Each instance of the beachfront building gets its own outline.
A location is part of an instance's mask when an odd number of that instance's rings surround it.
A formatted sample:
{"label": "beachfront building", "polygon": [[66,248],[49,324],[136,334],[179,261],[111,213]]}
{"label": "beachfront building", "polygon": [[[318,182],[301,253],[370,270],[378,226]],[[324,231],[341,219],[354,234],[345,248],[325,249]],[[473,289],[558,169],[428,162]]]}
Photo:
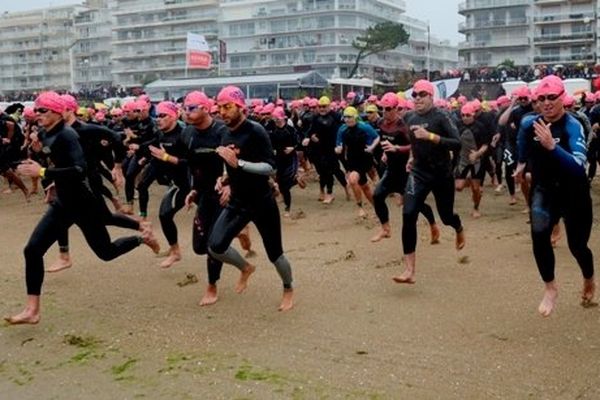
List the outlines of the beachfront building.
{"label": "beachfront building", "polygon": [[[219,37],[227,44],[227,59],[221,69],[224,73],[231,75],[243,75],[302,72],[313,70],[328,78],[337,77],[347,77],[353,66],[357,52],[352,46],[352,41],[369,27],[381,22],[388,21],[403,23],[411,38],[409,43],[394,50],[370,56],[361,62],[357,76],[379,79],[392,76],[398,69],[414,69],[420,71],[427,68],[428,57],[431,66],[445,70],[456,67],[458,61],[455,47],[427,35],[427,24],[405,16],[405,1],[377,0],[226,0],[221,2],[221,12]],[[428,43],[434,44],[428,52]]]}
{"label": "beachfront building", "polygon": [[113,17],[112,38],[113,84],[126,87],[140,86],[160,78],[164,79],[204,77],[216,72],[210,70],[186,69],[186,41],[188,32],[204,35],[209,43],[214,46],[218,33],[219,0],[111,0],[110,8]]}
{"label": "beachfront building", "polygon": [[73,30],[73,19],[76,14],[85,8],[78,6],[61,6],[14,13],[6,13],[0,16],[0,83],[0,91],[4,93],[14,93],[24,91],[37,91],[44,88],[61,90],[72,89],[72,77],[71,50],[76,41]]}
{"label": "beachfront building", "polygon": [[495,66],[507,59],[514,61],[515,65],[554,64],[595,64],[597,57],[597,10],[600,3],[596,0],[575,0],[571,1],[551,0],[468,0],[459,4],[459,13],[465,16],[465,21],[459,25],[459,31],[466,35],[466,40],[459,44],[459,55],[465,67]]}
{"label": "beachfront building", "polygon": [[108,0],[87,0],[86,8],[74,16],[73,23],[75,42],[72,48],[73,89],[77,91],[84,89],[91,90],[112,85],[112,75],[111,70],[112,66],[111,57],[112,48],[111,39],[112,33],[111,29],[112,19],[108,6]]}

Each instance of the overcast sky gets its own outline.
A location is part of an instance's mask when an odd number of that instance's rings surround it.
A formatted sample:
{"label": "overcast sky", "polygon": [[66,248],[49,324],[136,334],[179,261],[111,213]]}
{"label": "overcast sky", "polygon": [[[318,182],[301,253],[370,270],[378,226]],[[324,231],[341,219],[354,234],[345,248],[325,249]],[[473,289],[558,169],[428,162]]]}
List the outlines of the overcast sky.
{"label": "overcast sky", "polygon": [[[458,6],[459,0],[405,0],[407,7],[407,15],[421,20],[430,22],[432,34],[440,38],[449,38],[454,45],[463,40],[463,36],[458,33],[458,24],[460,20],[458,13]],[[37,8],[42,8],[51,5],[58,5],[82,3],[82,1],[72,0],[0,0],[0,11],[19,11]]]}

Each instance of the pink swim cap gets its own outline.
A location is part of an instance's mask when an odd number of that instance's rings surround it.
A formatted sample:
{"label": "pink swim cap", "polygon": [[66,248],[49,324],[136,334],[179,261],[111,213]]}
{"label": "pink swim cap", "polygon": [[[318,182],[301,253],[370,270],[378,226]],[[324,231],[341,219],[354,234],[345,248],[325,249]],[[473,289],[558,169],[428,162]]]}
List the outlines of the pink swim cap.
{"label": "pink swim cap", "polygon": [[53,112],[61,114],[65,111],[65,104],[63,100],[60,95],[55,92],[50,91],[41,93],[35,100],[35,108],[45,108]]}
{"label": "pink swim cap", "polygon": [[434,87],[432,83],[426,80],[422,79],[416,82],[413,86],[413,93],[425,92],[432,96],[434,95]]}
{"label": "pink swim cap", "polygon": [[245,99],[245,95],[241,89],[235,86],[225,86],[219,93],[217,97],[217,102],[221,105],[229,103],[232,103],[236,105],[241,108],[245,108],[246,106]]}
{"label": "pink swim cap", "polygon": [[168,101],[163,101],[158,104],[156,109],[158,115],[163,114],[165,114],[172,117],[177,118],[179,108],[178,107],[175,103]]}
{"label": "pink swim cap", "polygon": [[562,94],[564,98],[565,91],[563,81],[558,77],[554,75],[550,75],[543,78],[540,82],[540,84],[536,87],[538,96],[545,96],[554,94],[555,95]]}
{"label": "pink swim cap", "polygon": [[211,105],[211,101],[206,95],[206,94],[200,91],[192,91],[185,97],[184,104],[186,106],[201,106],[210,109]]}
{"label": "pink swim cap", "polygon": [[281,107],[277,107],[273,110],[272,114],[272,118],[275,119],[281,120],[286,118],[286,115],[284,109]]}
{"label": "pink swim cap", "polygon": [[395,93],[391,92],[386,92],[383,96],[379,102],[378,105],[385,108],[386,107],[391,107],[395,108],[398,107],[398,97]]}
{"label": "pink swim cap", "polygon": [[66,110],[75,112],[78,110],[79,106],[75,98],[69,94],[60,95],[65,105]]}

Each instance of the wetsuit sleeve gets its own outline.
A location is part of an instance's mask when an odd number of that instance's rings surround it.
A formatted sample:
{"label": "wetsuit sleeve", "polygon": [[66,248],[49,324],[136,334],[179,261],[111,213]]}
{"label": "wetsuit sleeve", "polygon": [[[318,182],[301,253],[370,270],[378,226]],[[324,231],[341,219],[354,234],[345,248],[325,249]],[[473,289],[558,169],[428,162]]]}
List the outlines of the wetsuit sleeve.
{"label": "wetsuit sleeve", "polygon": [[269,176],[275,174],[275,170],[272,165],[266,162],[251,162],[245,161],[241,169],[246,172],[261,175]]}
{"label": "wetsuit sleeve", "polygon": [[461,145],[460,136],[457,127],[448,115],[440,113],[440,117],[442,120],[442,127],[447,134],[447,136],[440,136],[440,140],[439,144],[447,147],[451,150],[456,151],[460,150]]}
{"label": "wetsuit sleeve", "polygon": [[537,116],[531,116],[529,117],[525,117],[520,125],[519,130],[517,134],[517,158],[519,163],[526,163],[529,157],[530,151],[530,143],[528,139],[528,135],[530,131]]}
{"label": "wetsuit sleeve", "polygon": [[587,159],[586,155],[587,151],[585,142],[585,138],[581,124],[573,118],[568,121],[566,128],[571,153],[567,152],[563,147],[557,145],[552,151],[552,154],[557,157],[561,165],[569,174],[576,175],[585,175],[585,166]]}
{"label": "wetsuit sleeve", "polygon": [[108,141],[111,145],[111,150],[113,151],[116,164],[117,163],[121,163],[125,157],[126,153],[126,149],[121,142],[121,135],[115,131],[103,126],[97,126],[87,125],[85,129],[89,129],[93,130],[93,134],[100,140],[104,140]]}

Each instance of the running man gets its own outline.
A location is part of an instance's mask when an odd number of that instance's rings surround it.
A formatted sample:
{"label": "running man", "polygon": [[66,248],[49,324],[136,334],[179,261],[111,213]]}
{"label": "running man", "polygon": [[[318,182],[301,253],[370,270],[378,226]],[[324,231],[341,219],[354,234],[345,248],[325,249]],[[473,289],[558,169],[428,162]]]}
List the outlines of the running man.
{"label": "running man", "polygon": [[19,165],[18,172],[26,176],[38,176],[53,180],[56,188],[56,200],[52,202],[34,230],[24,250],[25,262],[25,277],[27,289],[27,301],[24,310],[18,314],[4,318],[10,324],[35,324],[39,322],[41,313],[40,306],[41,291],[44,275],[44,264],[43,257],[49,248],[58,238],[60,232],[75,224],[79,226],[87,242],[98,257],[105,261],[111,260],[134,249],[143,243],[147,244],[149,236],[134,236],[121,238],[112,242],[102,219],[97,217],[103,212],[97,204],[97,199],[88,186],[85,171],[87,166],[77,133],[71,128],[65,125],[62,114],[65,110],[65,103],[56,92],[46,92],[39,95],[35,101],[35,110],[40,127],[39,140],[34,149],[48,153],[53,166],[43,169],[37,162],[29,160]]}
{"label": "running man", "polygon": [[408,160],[407,167],[410,171],[404,197],[402,235],[405,269],[402,274],[392,278],[397,283],[415,283],[417,229],[417,222],[418,214],[429,193],[433,192],[438,212],[444,224],[453,227],[456,233],[455,245],[458,251],[465,246],[465,238],[464,231],[460,218],[454,211],[454,202],[455,194],[450,151],[456,152],[460,150],[460,139],[457,129],[447,113],[434,107],[433,101],[434,89],[432,82],[420,80],[414,84],[412,94],[414,101],[414,112],[407,113],[405,120],[410,132],[412,159]]}
{"label": "running man", "polygon": [[545,317],[550,315],[555,308],[558,292],[554,271],[555,267],[555,259],[551,239],[552,230],[562,216],[564,221],[569,249],[580,267],[583,277],[583,286],[581,296],[581,304],[585,307],[592,305],[595,291],[593,255],[588,245],[593,220],[590,190],[585,168],[586,162],[586,142],[582,126],[574,117],[565,111],[562,101],[566,94],[564,85],[561,79],[555,76],[548,76],[541,81],[537,89],[538,102],[541,106],[541,115],[535,115],[524,118],[518,134],[519,162],[515,172],[515,177],[521,180],[527,161],[531,166],[532,183],[530,203],[531,232],[534,257],[540,274],[545,285],[543,298],[538,308],[538,312]]}
{"label": "running man", "polygon": [[275,160],[270,140],[264,129],[258,124],[247,119],[245,115],[245,94],[238,88],[231,85],[222,89],[217,98],[221,116],[229,130],[222,140],[222,144],[216,151],[225,160],[231,191],[231,197],[228,204],[216,221],[209,239],[209,252],[216,259],[235,266],[243,273],[235,289],[239,294],[246,289],[250,275],[255,271],[255,267],[249,263],[230,245],[235,237],[248,222],[253,221],[262,238],[269,260],[274,264],[283,284],[283,296],[279,308],[280,312],[290,310],[293,306],[292,267],[283,253],[280,216],[275,198],[268,178],[274,174]]}

